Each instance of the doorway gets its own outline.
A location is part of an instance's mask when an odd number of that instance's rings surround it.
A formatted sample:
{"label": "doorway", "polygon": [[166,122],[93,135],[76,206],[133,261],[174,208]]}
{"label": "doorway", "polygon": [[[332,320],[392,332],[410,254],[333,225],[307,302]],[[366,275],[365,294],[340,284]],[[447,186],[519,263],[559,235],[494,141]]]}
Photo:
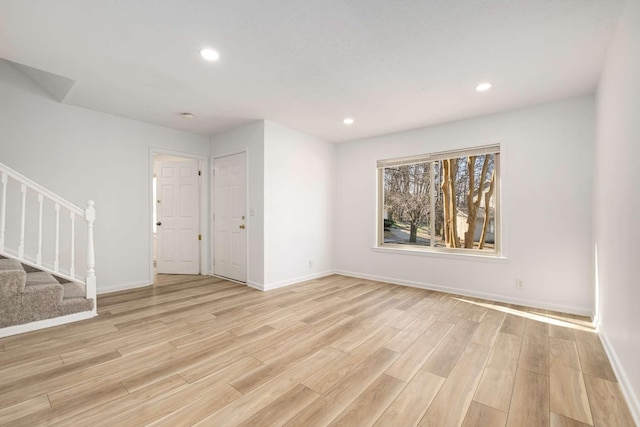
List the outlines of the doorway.
{"label": "doorway", "polygon": [[201,245],[202,240],[201,231],[201,172],[202,160],[171,154],[152,152],[152,168],[153,172],[152,185],[152,240],[152,246],[153,274],[202,274],[201,255],[202,250]]}
{"label": "doorway", "polygon": [[214,275],[246,284],[247,276],[247,235],[249,223],[247,219],[247,186],[246,151],[234,154],[213,158],[213,224],[214,246]]}

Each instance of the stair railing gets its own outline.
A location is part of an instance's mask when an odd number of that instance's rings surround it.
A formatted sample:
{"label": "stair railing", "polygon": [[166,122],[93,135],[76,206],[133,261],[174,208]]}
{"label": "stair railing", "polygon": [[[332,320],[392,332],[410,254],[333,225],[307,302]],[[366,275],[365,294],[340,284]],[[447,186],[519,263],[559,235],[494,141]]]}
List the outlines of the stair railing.
{"label": "stair railing", "polygon": [[[5,165],[0,162],[0,253],[13,257],[26,264],[51,273],[65,279],[85,284],[86,288],[86,298],[94,298],[94,315],[96,311],[96,290],[95,257],[93,229],[95,218],[94,201],[88,200],[85,210],[68,201]],[[77,271],[76,248],[85,246],[84,276],[78,276]],[[43,221],[47,214],[54,225],[53,235],[43,243],[44,230]],[[82,218],[86,227],[86,241],[80,241],[75,229],[81,225],[76,223],[76,218]],[[10,240],[7,231],[7,219],[9,215],[12,226],[19,226],[19,234]],[[25,252],[28,237],[35,237],[35,254]],[[68,239],[61,235],[61,220],[68,218],[67,229]],[[33,193],[36,197],[35,206],[27,206],[27,193]],[[52,257],[45,259],[43,247],[53,246]],[[61,245],[64,241],[64,251],[68,258],[61,266]],[[27,236],[26,232],[31,227],[37,228],[37,236]],[[52,209],[44,210],[46,200]],[[12,198],[9,191],[15,185],[15,190]],[[17,211],[11,202],[19,206]]]}

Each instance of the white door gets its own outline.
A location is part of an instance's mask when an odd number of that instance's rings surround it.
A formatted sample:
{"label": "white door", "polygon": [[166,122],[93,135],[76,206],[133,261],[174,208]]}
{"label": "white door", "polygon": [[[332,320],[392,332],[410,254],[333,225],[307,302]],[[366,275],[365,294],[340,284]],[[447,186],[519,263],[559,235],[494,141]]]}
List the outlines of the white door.
{"label": "white door", "polygon": [[214,273],[219,276],[225,277],[246,283],[246,159],[245,152],[233,155],[214,159],[214,239],[215,243],[214,260]]}
{"label": "white door", "polygon": [[168,274],[200,274],[199,207],[199,189],[198,160],[189,160],[187,161],[162,161],[156,163],[157,199],[157,272]]}

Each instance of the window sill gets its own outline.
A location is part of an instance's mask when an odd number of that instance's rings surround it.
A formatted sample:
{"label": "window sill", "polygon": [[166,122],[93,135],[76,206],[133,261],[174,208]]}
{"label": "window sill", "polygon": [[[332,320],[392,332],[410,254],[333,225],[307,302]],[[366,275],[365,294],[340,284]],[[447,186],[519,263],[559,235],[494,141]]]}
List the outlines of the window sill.
{"label": "window sill", "polygon": [[491,254],[482,255],[467,253],[459,253],[419,249],[414,249],[395,247],[386,247],[375,246],[371,248],[373,252],[387,253],[401,255],[407,255],[433,257],[438,258],[453,259],[463,261],[485,262],[492,263],[499,263],[504,264],[509,262],[508,258],[499,255]]}

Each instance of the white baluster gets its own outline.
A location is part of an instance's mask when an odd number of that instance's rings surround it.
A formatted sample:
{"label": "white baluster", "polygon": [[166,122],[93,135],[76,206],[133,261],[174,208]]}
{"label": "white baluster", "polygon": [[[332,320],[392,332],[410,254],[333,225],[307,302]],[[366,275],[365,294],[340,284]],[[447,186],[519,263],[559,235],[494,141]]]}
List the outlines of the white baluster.
{"label": "white baluster", "polygon": [[27,188],[25,184],[21,184],[22,201],[21,222],[20,237],[20,241],[18,249],[18,258],[24,258],[24,249],[26,214],[26,196]]}
{"label": "white baluster", "polygon": [[36,263],[40,266],[42,263],[42,239],[43,223],[42,225],[43,219],[43,194],[38,194],[39,211],[38,226],[38,249],[36,257]]}
{"label": "white baluster", "polygon": [[4,251],[5,237],[5,233],[6,211],[6,197],[8,177],[6,173],[3,172],[1,175],[2,191],[2,200],[0,208],[0,251]]}
{"label": "white baluster", "polygon": [[59,272],[59,246],[60,224],[60,206],[57,202],[55,205],[56,219],[55,239],[54,262],[54,272]]}
{"label": "white baluster", "polygon": [[70,252],[70,267],[69,276],[73,279],[75,276],[75,229],[74,225],[75,221],[75,212],[70,212],[71,237]]}
{"label": "white baluster", "polygon": [[85,219],[87,226],[87,245],[86,274],[85,278],[86,288],[86,298],[94,298],[94,310],[95,312],[96,290],[95,259],[94,238],[93,231],[93,227],[95,219],[95,214],[94,201],[90,200],[87,203],[87,207],[85,210]]}

